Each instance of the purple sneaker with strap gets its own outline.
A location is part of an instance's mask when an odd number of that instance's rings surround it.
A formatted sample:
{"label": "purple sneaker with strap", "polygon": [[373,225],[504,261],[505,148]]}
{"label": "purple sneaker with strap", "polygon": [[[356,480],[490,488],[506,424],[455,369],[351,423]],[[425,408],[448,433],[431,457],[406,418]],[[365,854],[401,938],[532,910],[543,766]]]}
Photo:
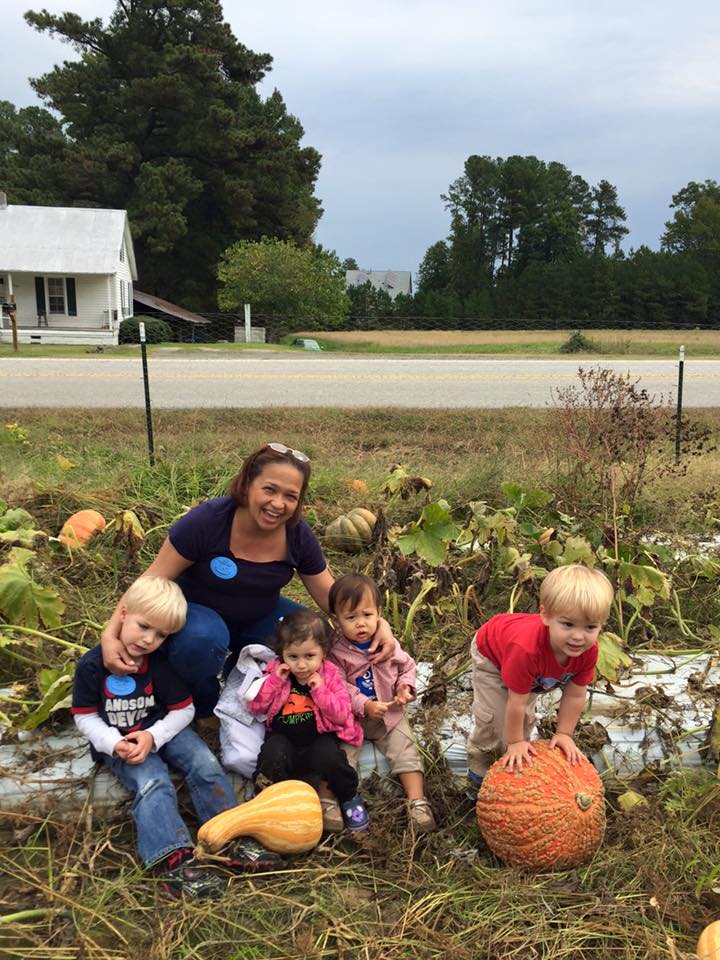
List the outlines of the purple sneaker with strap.
{"label": "purple sneaker with strap", "polygon": [[369,825],[369,818],[367,810],[360,795],[356,794],[353,798],[340,804],[343,820],[346,828],[351,831],[363,831],[367,829]]}

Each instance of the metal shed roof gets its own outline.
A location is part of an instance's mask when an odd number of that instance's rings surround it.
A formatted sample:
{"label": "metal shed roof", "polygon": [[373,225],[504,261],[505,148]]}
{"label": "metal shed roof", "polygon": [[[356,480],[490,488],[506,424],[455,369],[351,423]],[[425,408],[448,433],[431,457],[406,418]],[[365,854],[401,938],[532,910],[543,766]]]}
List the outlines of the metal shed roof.
{"label": "metal shed roof", "polygon": [[196,324],[208,324],[209,320],[198,314],[190,311],[173,303],[139,290],[137,288],[133,288],[132,296],[134,301],[152,309],[177,318]]}
{"label": "metal shed roof", "polygon": [[117,269],[121,244],[124,238],[132,277],[137,279],[134,253],[126,211],[94,208],[9,205],[4,209],[0,208],[0,271],[75,274],[114,274]]}

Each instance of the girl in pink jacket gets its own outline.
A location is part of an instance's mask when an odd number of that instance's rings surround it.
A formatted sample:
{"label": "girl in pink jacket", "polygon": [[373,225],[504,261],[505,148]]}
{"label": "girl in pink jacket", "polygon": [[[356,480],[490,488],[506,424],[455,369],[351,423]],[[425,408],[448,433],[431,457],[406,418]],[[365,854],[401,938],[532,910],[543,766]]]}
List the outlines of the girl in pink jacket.
{"label": "girl in pink jacket", "polygon": [[356,832],[368,828],[368,813],[358,791],[358,776],[340,746],[340,742],[357,746],[363,742],[363,731],[353,714],[347,687],[337,668],[325,659],[335,638],[331,627],[324,618],[308,610],[298,610],[287,615],[277,624],[275,648],[279,657],[268,664],[266,678],[255,697],[248,705],[251,714],[265,715],[266,736],[258,758],[255,779],[258,786],[294,778],[307,780],[316,786],[324,780],[337,798],[345,827]]}

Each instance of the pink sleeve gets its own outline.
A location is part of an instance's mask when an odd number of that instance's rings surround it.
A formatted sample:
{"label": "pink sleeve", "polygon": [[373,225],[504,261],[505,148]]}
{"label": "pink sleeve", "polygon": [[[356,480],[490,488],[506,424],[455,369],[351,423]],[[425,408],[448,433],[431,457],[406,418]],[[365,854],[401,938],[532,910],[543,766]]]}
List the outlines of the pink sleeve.
{"label": "pink sleeve", "polygon": [[266,678],[259,690],[254,699],[248,702],[247,706],[250,713],[257,714],[262,714],[267,713],[270,706],[285,682],[275,672],[280,662],[276,660],[271,662],[268,666]]}
{"label": "pink sleeve", "polygon": [[341,725],[345,723],[352,714],[349,691],[346,684],[336,666],[332,663],[325,661],[324,678],[324,683],[312,690],[312,698],[325,719],[331,723]]}
{"label": "pink sleeve", "polygon": [[348,671],[345,662],[331,650],[328,659],[336,666],[341,678],[344,682],[349,695],[353,714],[361,719],[365,717],[365,703],[369,698],[362,694],[357,686],[347,680]]}

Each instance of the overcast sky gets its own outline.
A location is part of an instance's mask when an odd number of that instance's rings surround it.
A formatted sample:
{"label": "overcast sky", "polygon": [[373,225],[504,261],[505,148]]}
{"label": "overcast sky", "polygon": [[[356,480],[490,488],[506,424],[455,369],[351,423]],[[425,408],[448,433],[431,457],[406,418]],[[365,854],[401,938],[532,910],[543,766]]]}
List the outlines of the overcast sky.
{"label": "overcast sky", "polygon": [[[323,158],[317,192],[324,209],[316,240],[369,269],[416,269],[427,247],[448,234],[449,222],[440,197],[471,153],[501,156],[533,154],[545,161],[558,160],[593,184],[604,177],[617,186],[630,230],[629,244],[657,247],[672,195],[690,180],[720,179],[720,3],[716,0],[505,0],[502,4],[476,0],[381,0],[371,4],[338,0],[267,0],[263,3],[226,0],[224,12],[238,39],[253,50],[272,54],[275,65],[263,87],[268,94],[276,86],[306,130],[305,143],[317,147]],[[38,103],[26,77],[40,75],[62,60],[74,56],[71,48],[26,26],[22,16],[33,0],[1,0],[0,31],[3,45],[0,97],[21,106]],[[114,0],[46,0],[46,9],[107,18]]]}

